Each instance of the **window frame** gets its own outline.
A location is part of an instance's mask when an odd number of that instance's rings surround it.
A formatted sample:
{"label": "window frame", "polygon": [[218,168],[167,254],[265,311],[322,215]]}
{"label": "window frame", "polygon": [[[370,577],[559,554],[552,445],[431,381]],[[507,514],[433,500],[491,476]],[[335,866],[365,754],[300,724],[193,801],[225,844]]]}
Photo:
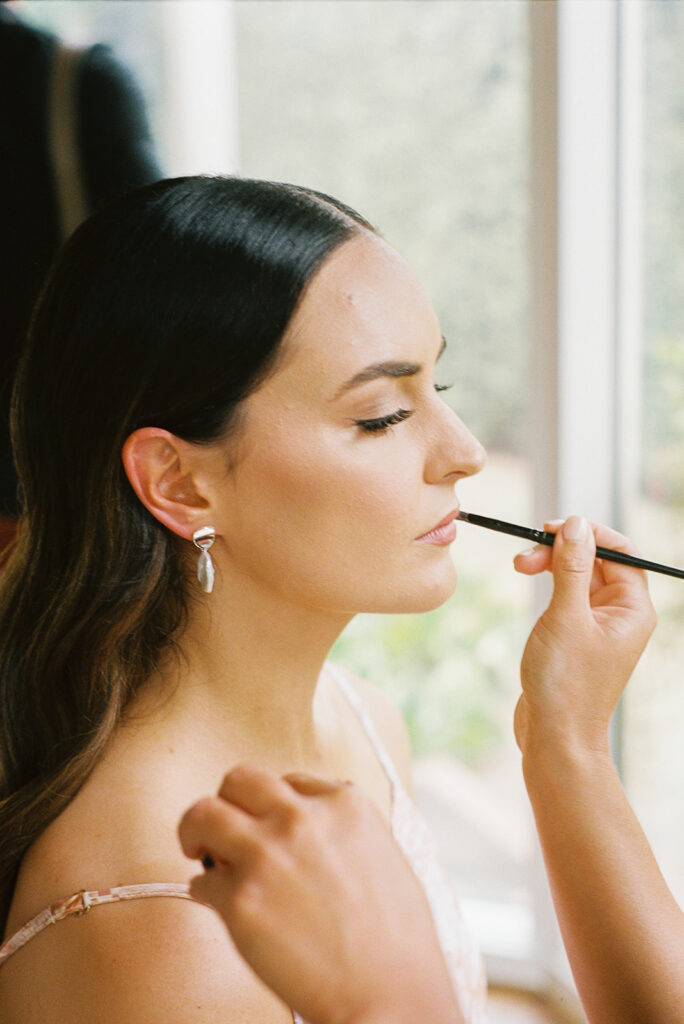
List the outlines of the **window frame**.
{"label": "window frame", "polygon": [[[633,455],[640,435],[640,384],[642,282],[641,261],[641,107],[642,101],[641,4],[615,0],[526,0],[530,24],[530,282],[531,375],[537,400],[530,408],[529,449],[533,467],[534,521],[578,511],[621,528],[637,485]],[[234,18],[234,0],[163,3],[164,86],[174,138],[168,157],[169,175],[202,171],[237,172],[240,166]],[[579,1013],[537,846],[530,872],[533,918],[528,960],[500,955],[486,957],[490,980],[496,983],[517,984],[562,1000]],[[535,609],[540,612],[549,598],[549,581],[536,581]],[[613,749],[619,762],[622,726],[618,713],[613,730]],[[202,76],[198,80],[195,53],[201,53]]]}
{"label": "window frame", "polygon": [[[643,70],[641,5],[620,0],[595,0],[589,5],[570,0],[529,0],[532,80],[531,97],[531,323],[533,364],[539,398],[530,422],[530,449],[534,466],[535,522],[577,511],[622,530],[637,486],[638,467],[634,458],[640,431],[640,378],[642,307],[641,237],[642,146],[642,86]],[[537,847],[538,884],[535,903],[536,959],[544,975],[541,990],[572,1002],[581,1014],[543,874],[542,856]],[[611,740],[616,763],[621,766],[623,722],[619,707],[612,724]],[[546,606],[550,592],[549,581],[539,581],[536,594],[537,611]]]}

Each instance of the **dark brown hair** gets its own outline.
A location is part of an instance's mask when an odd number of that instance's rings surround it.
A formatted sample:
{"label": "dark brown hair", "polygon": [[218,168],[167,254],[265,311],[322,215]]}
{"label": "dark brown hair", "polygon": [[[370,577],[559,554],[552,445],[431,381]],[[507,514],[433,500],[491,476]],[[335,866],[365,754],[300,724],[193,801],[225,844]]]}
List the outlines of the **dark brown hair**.
{"label": "dark brown hair", "polygon": [[200,177],[158,182],[120,200],[82,225],[61,252],[38,304],[14,389],[12,431],[24,506],[17,547],[2,575],[0,589],[0,921],[5,922],[20,860],[29,846],[74,797],[96,763],[130,699],[177,636],[187,610],[186,585],[177,542],[139,503],[123,471],[120,452],[126,437],[140,426],[155,425],[197,444],[225,436],[241,402],[272,369],[281,339],[307,281],[331,251],[368,225],[358,214],[327,196],[295,186],[243,179]]}

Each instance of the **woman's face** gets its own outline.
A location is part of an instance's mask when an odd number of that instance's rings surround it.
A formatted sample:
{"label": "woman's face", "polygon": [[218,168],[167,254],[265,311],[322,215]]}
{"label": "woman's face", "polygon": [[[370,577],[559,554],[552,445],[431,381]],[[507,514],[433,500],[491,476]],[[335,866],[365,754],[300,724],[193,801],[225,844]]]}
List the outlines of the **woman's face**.
{"label": "woman's face", "polygon": [[308,608],[334,613],[421,611],[438,606],[453,592],[457,576],[448,547],[456,531],[453,522],[459,504],[454,489],[459,479],[479,471],[485,459],[483,448],[438,395],[436,365],[444,342],[437,319],[413,272],[385,242],[366,232],[334,251],[311,281],[286,332],[279,369],[245,402],[236,459],[220,487],[220,554],[235,572]]}

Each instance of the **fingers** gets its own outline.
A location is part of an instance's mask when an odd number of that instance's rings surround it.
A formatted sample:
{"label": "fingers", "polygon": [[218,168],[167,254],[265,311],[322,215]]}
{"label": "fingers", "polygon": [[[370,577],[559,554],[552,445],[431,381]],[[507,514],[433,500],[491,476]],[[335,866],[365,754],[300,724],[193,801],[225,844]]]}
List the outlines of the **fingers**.
{"label": "fingers", "polygon": [[276,819],[295,811],[300,796],[313,797],[329,795],[348,791],[347,783],[326,780],[302,773],[291,773],[282,779],[270,772],[251,765],[239,765],[226,774],[216,797],[203,798],[185,813],[178,828],[182,849],[190,859],[204,859],[207,855],[216,863],[228,864],[237,870],[251,856],[259,842],[258,819],[271,815]]}
{"label": "fingers", "polygon": [[552,604],[561,613],[576,612],[580,607],[588,610],[590,589],[594,570],[595,552],[594,534],[587,520],[578,516],[570,516],[558,532],[553,549],[552,569],[554,578],[554,590]]}
{"label": "fingers", "polygon": [[[538,544],[521,552],[514,557],[514,568],[522,574],[535,575],[552,568],[552,548],[546,545]],[[562,525],[563,520],[551,520],[544,523],[544,531],[555,534]]]}
{"label": "fingers", "polygon": [[550,567],[554,577],[554,590],[552,605],[557,611],[566,614],[571,610],[587,610],[597,594],[603,594],[606,584],[627,584],[633,593],[648,589],[646,574],[639,570],[603,559],[596,559],[596,545],[630,554],[637,554],[635,546],[622,534],[606,526],[591,524],[583,517],[571,516],[563,523],[556,521],[545,523],[545,529],[557,534],[550,557],[536,549],[518,556],[515,568],[530,575]]}
{"label": "fingers", "polygon": [[345,782],[327,780],[314,776],[303,773],[289,773],[282,778],[299,794],[305,796],[319,796],[332,794],[346,788],[349,784]]}
{"label": "fingers", "polygon": [[225,776],[218,792],[218,796],[249,814],[258,817],[265,815],[289,803],[292,798],[292,788],[277,776],[270,772],[252,765],[243,764],[235,767]]}
{"label": "fingers", "polygon": [[514,558],[514,566],[516,570],[522,574],[529,575],[535,575],[551,568],[552,556],[552,549],[544,545],[538,545],[519,553]]}
{"label": "fingers", "polygon": [[[606,583],[614,583],[623,582],[628,583],[632,586],[641,586],[642,591],[648,592],[648,575],[645,571],[603,559],[599,561],[603,578]],[[598,545],[631,555],[639,556],[639,550],[631,541],[622,534],[605,526],[598,525],[594,527],[595,538]]]}
{"label": "fingers", "polygon": [[252,765],[243,764],[232,769],[225,777],[219,790],[218,796],[252,815],[258,817],[291,805],[293,792],[302,796],[319,796],[336,793],[348,784],[338,780],[334,781],[320,778],[303,772],[291,772],[280,778],[270,772]]}
{"label": "fingers", "polygon": [[209,855],[214,862],[235,867],[242,863],[249,855],[254,843],[252,821],[248,815],[238,808],[217,797],[206,797],[196,803],[183,816],[179,825],[179,839],[184,853],[190,859],[202,860]]}
{"label": "fingers", "polygon": [[625,536],[612,528],[599,524],[592,524],[597,545],[638,556],[639,552],[633,543]]}
{"label": "fingers", "polygon": [[[514,568],[522,574],[535,575],[552,568],[553,559],[552,548],[545,545],[537,545],[514,556]],[[633,568],[598,558],[596,561],[592,589],[600,586],[605,583],[622,582],[635,583],[637,578]],[[593,531],[596,545],[633,555],[640,554],[634,544],[622,534],[606,526],[592,523],[590,527]],[[544,531],[556,534],[563,529],[564,520],[551,520],[544,523]],[[647,586],[646,574],[641,573],[644,586]]]}
{"label": "fingers", "polygon": [[[558,534],[553,548],[543,545],[538,545],[515,556],[514,565],[517,571],[527,575],[535,575],[546,570],[552,570],[554,575],[554,604],[561,608],[575,603],[579,594],[587,600],[594,575],[595,549],[594,537],[589,523],[583,517],[571,516],[565,523],[554,521],[545,523],[545,530]],[[607,533],[613,534],[612,540],[620,536],[602,528],[602,538],[607,538]],[[625,543],[625,538],[619,538]]]}

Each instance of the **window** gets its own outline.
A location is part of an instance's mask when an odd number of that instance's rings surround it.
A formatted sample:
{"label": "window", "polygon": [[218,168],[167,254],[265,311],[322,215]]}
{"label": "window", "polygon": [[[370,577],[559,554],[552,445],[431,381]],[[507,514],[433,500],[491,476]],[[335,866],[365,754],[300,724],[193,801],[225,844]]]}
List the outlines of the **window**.
{"label": "window", "polygon": [[[537,526],[544,517],[578,510],[630,532],[648,557],[684,566],[684,297],[684,146],[682,142],[684,6],[674,0],[570,2],[499,0],[326,0],[276,0],[53,3],[24,5],[21,13],[75,40],[110,40],[144,84],[168,172],[221,171],[300,182],[337,195],[362,211],[417,269],[440,317],[449,348],[439,367],[449,401],[489,449],[489,463],[481,476],[459,487],[463,508]],[[387,689],[404,711],[416,750],[418,796],[489,960],[490,977],[548,988],[558,976],[570,984],[546,890],[512,735],[520,650],[546,590],[514,575],[510,563],[518,542],[461,524],[454,552],[461,580],[456,595],[441,609],[421,617],[359,617],[338,643],[338,657]],[[680,582],[652,576],[651,585],[660,615],[660,628],[624,704],[614,732],[626,784],[674,891],[684,897],[684,845],[679,815],[684,767],[681,756],[684,593]]]}
{"label": "window", "polygon": [[[34,6],[30,15],[73,39],[107,39],[136,70],[146,91],[169,173],[213,169],[304,183],[338,196],[365,213],[418,271],[440,317],[449,348],[440,362],[440,379],[454,388],[445,396],[489,449],[489,464],[481,477],[458,488],[464,507],[523,522],[531,518],[531,473],[527,453],[527,407],[530,399],[527,247],[529,208],[528,155],[529,63],[527,8],[518,2],[410,3],[399,1],[242,0],[238,3],[88,3]],[[419,798],[442,844],[444,858],[487,952],[518,958],[533,958],[532,833],[511,725],[518,688],[517,661],[531,617],[532,585],[512,572],[511,559],[519,544],[463,524],[455,553],[461,579],[456,596],[443,608],[426,616],[359,618],[341,639],[337,652],[347,663],[388,690],[406,715],[416,754]],[[207,136],[220,141],[210,152]]]}
{"label": "window", "polygon": [[[639,424],[630,480],[629,528],[647,557],[678,566],[684,565],[684,370],[684,146],[682,142],[684,95],[681,55],[684,44],[684,6],[669,0],[655,0],[643,6],[638,28],[643,67],[637,126],[642,141],[643,173],[639,182],[640,236],[642,243],[639,289],[641,310],[639,347],[634,351],[639,387],[634,401]],[[678,580],[651,574],[650,587],[659,616],[658,629],[629,689],[625,703],[623,757],[625,781],[633,803],[673,892],[684,904],[684,827],[681,811],[684,771],[681,740],[684,733],[684,589]]]}

